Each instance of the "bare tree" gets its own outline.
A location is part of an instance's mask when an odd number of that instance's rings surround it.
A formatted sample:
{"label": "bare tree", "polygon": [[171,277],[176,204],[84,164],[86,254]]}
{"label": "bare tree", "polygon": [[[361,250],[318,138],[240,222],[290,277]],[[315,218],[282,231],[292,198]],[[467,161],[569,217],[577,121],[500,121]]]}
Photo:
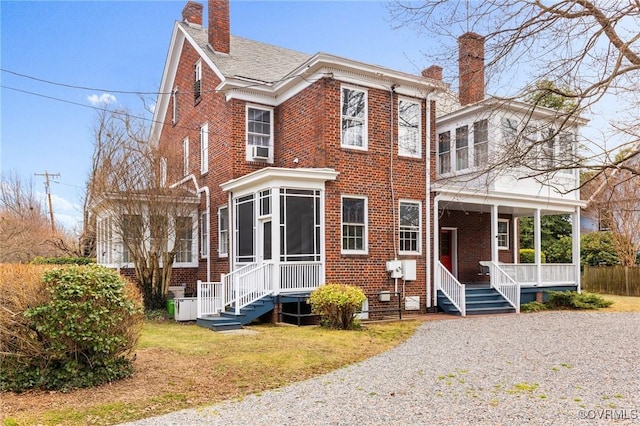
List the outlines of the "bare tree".
{"label": "bare tree", "polygon": [[132,264],[137,282],[143,292],[146,307],[158,307],[166,297],[171,278],[173,261],[197,258],[192,249],[197,221],[197,207],[200,201],[193,193],[181,188],[167,187],[166,157],[147,141],[148,130],[143,119],[134,116],[125,110],[113,111],[103,109],[96,119],[94,151],[87,192],[87,201],[93,208],[85,221],[95,227],[98,237],[97,255],[100,262],[125,266]]}
{"label": "bare tree", "polygon": [[[55,237],[52,233],[50,224],[42,199],[38,198],[35,192],[33,179],[24,180],[15,171],[2,175],[0,182],[0,263],[22,263],[27,262],[38,256],[53,256],[61,254],[51,242]],[[63,239],[62,235],[56,238]]]}
{"label": "bare tree", "polygon": [[[607,169],[627,169],[630,179],[638,185],[640,170],[637,162],[626,161],[640,155],[640,126],[638,119],[640,76],[640,1],[621,2],[616,0],[591,1],[585,0],[559,0],[547,2],[536,0],[494,0],[466,2],[439,0],[399,1],[390,7],[393,18],[400,25],[416,25],[424,34],[437,36],[444,41],[442,47],[428,52],[432,61],[453,69],[451,50],[455,49],[453,41],[464,32],[473,31],[485,36],[485,58],[488,86],[495,90],[496,98],[507,101],[524,100],[537,104],[539,100],[547,99],[550,93],[568,101],[558,111],[556,119],[560,125],[555,131],[533,145],[525,145],[526,134],[521,133],[512,150],[495,161],[501,164],[536,165],[530,168],[532,177],[551,171],[538,163],[520,160],[541,150],[548,141],[562,134],[563,128],[571,125],[574,118],[582,114],[592,114],[596,120],[605,112],[611,113],[607,123],[598,123],[600,134],[592,134],[582,147],[578,161],[558,163],[553,169],[578,167],[595,172],[590,175],[593,180]],[[552,81],[554,85],[531,84],[531,82]]]}

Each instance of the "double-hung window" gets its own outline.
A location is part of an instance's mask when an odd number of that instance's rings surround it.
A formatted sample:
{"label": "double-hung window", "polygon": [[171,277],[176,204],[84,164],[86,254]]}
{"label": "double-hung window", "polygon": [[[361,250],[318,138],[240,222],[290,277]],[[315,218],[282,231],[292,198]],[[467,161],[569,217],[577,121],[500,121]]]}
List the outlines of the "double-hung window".
{"label": "double-hung window", "polygon": [[398,101],[398,155],[417,158],[421,158],[420,127],[421,108],[419,103],[402,99]]}
{"label": "double-hung window", "polygon": [[202,174],[206,173],[208,172],[209,158],[209,140],[208,136],[209,134],[208,127],[208,123],[205,123],[200,129],[200,155],[201,159],[200,170]]}
{"label": "double-hung window", "polygon": [[367,253],[367,198],[363,197],[349,196],[342,196],[342,253],[350,253],[363,254]]}
{"label": "double-hung window", "polygon": [[555,143],[556,137],[556,132],[554,128],[550,128],[543,131],[543,135],[544,139],[542,143],[541,151],[542,167],[550,171],[551,170],[556,167]]}
{"label": "double-hung window", "polygon": [[251,146],[269,147],[271,146],[272,132],[272,110],[254,107],[247,107],[247,144]]}
{"label": "double-hung window", "polygon": [[450,132],[446,131],[438,135],[438,159],[439,167],[438,169],[440,174],[445,174],[451,172],[450,146]]}
{"label": "double-hung window", "polygon": [[469,165],[468,156],[468,126],[465,125],[456,129],[456,171],[467,169]]}
{"label": "double-hung window", "polygon": [[199,60],[194,67],[194,90],[193,88],[195,102],[199,101],[201,97],[202,83],[202,64]]}
{"label": "double-hung window", "polygon": [[219,207],[218,214],[218,255],[221,257],[228,257],[229,237],[229,227],[228,210],[227,206]]}
{"label": "double-hung window", "polygon": [[183,141],[183,175],[185,176],[189,174],[189,140],[190,139],[186,138]]}
{"label": "double-hung window", "polygon": [[420,237],[421,233],[421,203],[418,201],[400,201],[399,206],[399,252],[405,254],[419,254],[421,251]]}
{"label": "double-hung window", "polygon": [[473,123],[474,133],[474,167],[482,167],[487,165],[488,159],[488,120],[484,119]]}
{"label": "double-hung window", "polygon": [[193,248],[193,222],[192,217],[188,216],[177,217],[175,222],[176,230],[176,239],[177,251],[175,259],[177,263],[190,263],[193,259],[192,246]]}
{"label": "double-hung window", "polygon": [[497,222],[498,227],[497,231],[498,249],[509,249],[509,219],[498,219],[498,224]]}
{"label": "double-hung window", "polygon": [[367,138],[367,92],[358,89],[346,87],[342,87],[341,94],[341,144],[343,147],[366,150],[368,145]]}

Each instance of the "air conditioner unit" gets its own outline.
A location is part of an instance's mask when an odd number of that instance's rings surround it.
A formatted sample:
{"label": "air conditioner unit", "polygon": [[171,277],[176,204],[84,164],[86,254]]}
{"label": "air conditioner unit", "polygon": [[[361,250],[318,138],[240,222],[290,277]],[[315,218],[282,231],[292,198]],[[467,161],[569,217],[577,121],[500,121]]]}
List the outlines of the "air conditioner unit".
{"label": "air conditioner unit", "polygon": [[269,147],[259,146],[252,146],[251,155],[252,159],[257,160],[268,160],[269,158],[270,151]]}

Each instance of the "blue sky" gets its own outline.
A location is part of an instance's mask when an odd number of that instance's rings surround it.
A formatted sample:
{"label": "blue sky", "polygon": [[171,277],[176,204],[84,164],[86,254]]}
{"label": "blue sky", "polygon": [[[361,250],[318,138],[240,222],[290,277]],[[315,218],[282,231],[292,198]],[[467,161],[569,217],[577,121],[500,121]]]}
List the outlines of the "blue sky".
{"label": "blue sky", "polygon": [[[36,189],[44,194],[44,180],[34,173],[60,173],[51,186],[55,219],[69,228],[81,218],[81,196],[90,166],[95,116],[91,100],[107,95],[115,96],[117,106],[124,106],[137,113],[144,110],[137,94],[120,92],[144,92],[147,99],[153,102],[160,83],[174,21],[179,20],[186,1],[69,1],[2,1],[0,5],[1,81],[0,160],[2,172],[17,171],[24,179],[33,178]],[[375,1],[305,2],[265,1],[231,1],[231,30],[233,34],[313,54],[321,51],[416,74],[431,64],[424,54],[436,42],[417,35],[415,29],[393,29],[385,3]],[[50,84],[13,73],[66,85]]]}

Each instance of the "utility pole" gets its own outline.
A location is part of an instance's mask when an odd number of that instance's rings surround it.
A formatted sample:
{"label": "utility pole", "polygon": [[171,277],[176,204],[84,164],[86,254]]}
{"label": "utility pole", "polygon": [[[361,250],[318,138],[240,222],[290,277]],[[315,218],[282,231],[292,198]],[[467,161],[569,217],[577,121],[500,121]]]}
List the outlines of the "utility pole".
{"label": "utility pole", "polygon": [[54,214],[52,204],[52,200],[50,188],[50,178],[60,177],[59,173],[52,174],[45,171],[43,174],[35,173],[35,176],[45,176],[45,184],[46,192],[48,199],[50,217],[52,232],[55,233],[55,227]]}

